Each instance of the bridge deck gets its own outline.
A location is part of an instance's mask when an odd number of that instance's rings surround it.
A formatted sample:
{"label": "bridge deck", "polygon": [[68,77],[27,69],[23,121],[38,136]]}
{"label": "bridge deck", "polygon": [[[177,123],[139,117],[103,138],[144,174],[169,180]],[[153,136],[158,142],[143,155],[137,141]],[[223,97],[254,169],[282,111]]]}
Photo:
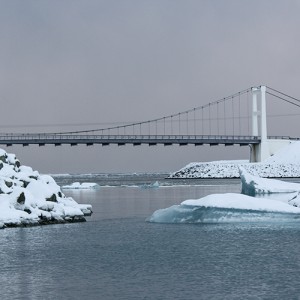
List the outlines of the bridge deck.
{"label": "bridge deck", "polygon": [[[53,144],[58,146],[64,144],[77,145],[81,144],[90,145],[97,144],[108,145],[112,144],[123,145],[127,144],[138,145],[146,144],[153,145],[161,144],[166,146],[175,144],[180,145],[187,145],[191,144],[196,145],[201,145],[205,144],[210,145],[217,145],[221,144],[228,145],[239,145],[260,144],[260,138],[253,136],[222,136],[212,135],[214,136],[206,135],[89,135],[47,134],[5,134],[0,136],[0,144],[9,146],[18,144],[26,146],[36,144],[42,146],[50,144]],[[282,137],[272,137],[275,138],[284,138]]]}

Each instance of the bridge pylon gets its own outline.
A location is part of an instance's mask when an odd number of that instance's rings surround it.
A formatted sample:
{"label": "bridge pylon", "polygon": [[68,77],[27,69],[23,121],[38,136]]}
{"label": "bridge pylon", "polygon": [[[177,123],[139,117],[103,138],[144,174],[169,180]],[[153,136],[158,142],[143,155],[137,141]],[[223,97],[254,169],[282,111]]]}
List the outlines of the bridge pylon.
{"label": "bridge pylon", "polygon": [[277,151],[281,148],[290,142],[288,140],[268,139],[267,130],[266,104],[266,86],[261,86],[257,87],[252,87],[251,92],[252,90],[252,135],[256,137],[260,138],[260,143],[251,146],[250,162],[261,162],[271,156]]}

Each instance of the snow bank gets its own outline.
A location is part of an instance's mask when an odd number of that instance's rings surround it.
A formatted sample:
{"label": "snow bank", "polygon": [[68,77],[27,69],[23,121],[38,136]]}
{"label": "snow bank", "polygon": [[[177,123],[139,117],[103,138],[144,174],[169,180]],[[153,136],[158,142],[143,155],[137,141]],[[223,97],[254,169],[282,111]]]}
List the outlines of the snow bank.
{"label": "snow bank", "polygon": [[71,198],[64,195],[59,187],[51,176],[39,174],[37,171],[33,171],[31,167],[22,166],[14,154],[7,154],[4,150],[0,149],[0,227],[24,226],[33,225],[85,221],[84,215],[90,215],[92,209],[90,205],[80,205]]}
{"label": "snow bank", "polygon": [[238,222],[248,222],[269,221],[273,221],[277,222],[282,221],[300,221],[300,208],[291,206],[291,205],[277,201],[266,199],[256,198],[240,194],[213,194],[200,199],[183,201],[180,205],[175,205],[168,208],[155,211],[151,217],[146,220],[150,222],[161,223],[215,223]]}
{"label": "snow bank", "polygon": [[274,155],[261,163],[250,163],[246,161],[227,161],[201,162],[191,163],[181,169],[180,170],[170,174],[169,178],[239,178],[239,167],[241,167],[251,174],[262,177],[286,178],[293,177],[300,177],[300,141],[294,141],[280,150]]}
{"label": "snow bank", "polygon": [[300,142],[298,141],[291,141],[288,145],[284,147],[277,151],[274,155],[270,157],[265,160],[265,163],[270,164],[268,163],[285,164],[295,164],[300,165]]}
{"label": "snow bank", "polygon": [[83,183],[75,182],[70,185],[68,185],[62,186],[62,189],[98,189],[101,187],[96,183]]}

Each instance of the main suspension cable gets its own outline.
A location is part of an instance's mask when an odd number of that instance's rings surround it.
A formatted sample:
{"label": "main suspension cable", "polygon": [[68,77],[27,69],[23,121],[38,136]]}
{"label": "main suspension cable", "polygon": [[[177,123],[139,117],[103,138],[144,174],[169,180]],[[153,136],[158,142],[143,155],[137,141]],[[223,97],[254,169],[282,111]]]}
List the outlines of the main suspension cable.
{"label": "main suspension cable", "polygon": [[294,97],[288,95],[284,93],[272,88],[267,86],[267,88],[273,91],[285,96],[294,100],[298,102],[300,102],[300,100]]}
{"label": "main suspension cable", "polygon": [[280,99],[284,101],[289,103],[298,107],[300,107],[300,105],[293,102],[289,100],[283,98],[279,96],[269,92],[265,92],[268,94],[275,97]]}

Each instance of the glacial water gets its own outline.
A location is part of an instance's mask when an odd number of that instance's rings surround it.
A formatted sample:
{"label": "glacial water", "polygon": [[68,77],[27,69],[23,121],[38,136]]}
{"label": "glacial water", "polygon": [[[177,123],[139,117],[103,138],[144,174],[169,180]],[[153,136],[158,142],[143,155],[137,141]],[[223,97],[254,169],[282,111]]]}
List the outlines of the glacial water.
{"label": "glacial water", "polygon": [[[212,193],[236,192],[240,190],[239,180],[209,180],[177,181],[163,180],[164,176],[159,174],[111,175],[101,175],[69,176],[57,178],[59,184],[68,184],[75,181],[88,182],[96,182],[103,186],[100,190],[77,191],[63,191],[78,202],[93,204],[94,214],[83,223],[25,228],[13,228],[0,231],[0,299],[172,299],[300,299],[300,223],[287,219],[269,221],[195,224],[162,224],[144,222],[155,210],[177,204],[186,199],[199,198]],[[150,185],[158,180],[161,185],[158,189]]]}

